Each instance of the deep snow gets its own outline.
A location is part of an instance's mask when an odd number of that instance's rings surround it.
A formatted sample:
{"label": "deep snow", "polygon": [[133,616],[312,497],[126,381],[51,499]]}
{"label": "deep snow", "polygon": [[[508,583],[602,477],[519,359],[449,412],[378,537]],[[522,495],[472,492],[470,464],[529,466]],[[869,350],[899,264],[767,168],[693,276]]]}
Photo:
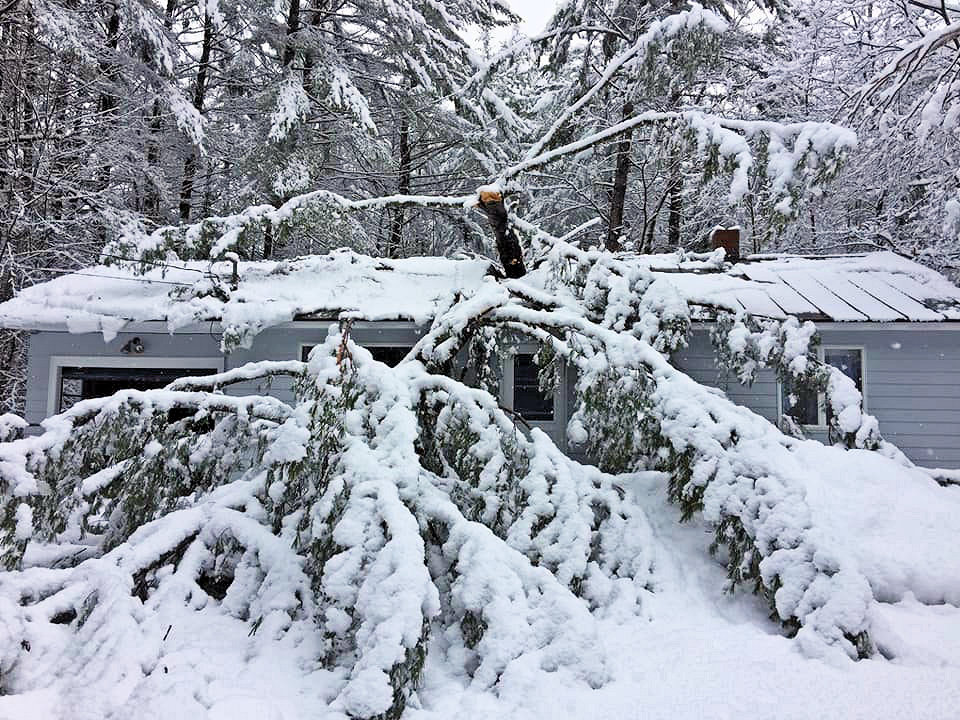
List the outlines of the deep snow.
{"label": "deep snow", "polygon": [[563,682],[562,677],[543,675],[526,680],[514,677],[502,682],[499,697],[464,690],[459,680],[445,675],[442,668],[430,665],[426,686],[420,694],[424,708],[407,714],[418,720],[449,718],[505,718],[528,720],[547,718],[682,720],[688,718],[734,719],[889,718],[944,719],[957,717],[960,698],[960,609],[952,606],[930,607],[908,602],[895,606],[879,606],[890,627],[877,629],[878,636],[892,639],[894,631],[908,635],[897,639],[902,656],[892,662],[884,659],[834,663],[804,658],[794,642],[780,635],[779,626],[767,619],[766,607],[756,598],[746,593],[723,594],[724,569],[708,555],[711,533],[701,522],[679,523],[679,509],[664,502],[664,478],[654,473],[634,475],[630,491],[646,511],[656,538],[658,588],[645,600],[646,616],[601,621],[602,637],[615,681],[598,690],[586,692]]}
{"label": "deep snow", "polygon": [[[560,670],[551,673],[522,662],[511,666],[501,677],[495,693],[471,688],[466,677],[454,674],[440,652],[430,652],[422,688],[404,715],[411,720],[537,719],[682,718],[902,718],[940,720],[956,717],[960,694],[960,608],[920,605],[909,596],[897,604],[874,606],[875,637],[883,652],[897,656],[859,661],[810,659],[768,619],[766,606],[749,593],[724,594],[724,568],[706,552],[713,534],[700,521],[679,524],[679,509],[665,502],[665,477],[655,472],[622,477],[629,494],[645,511],[653,530],[656,588],[644,598],[642,615],[616,615],[599,620],[600,638],[613,680],[592,691]],[[272,643],[249,635],[249,624],[232,618],[214,602],[199,610],[157,603],[145,625],[150,642],[123,650],[142,654],[141,675],[125,676],[82,666],[75,675],[34,679],[47,689],[0,698],[2,720],[97,720],[105,718],[228,720],[291,720],[332,717],[326,706],[336,680],[330,672],[311,665],[311,632],[289,632]],[[872,468],[853,452],[834,478],[845,501],[844,472],[857,462],[863,469],[847,479],[851,486]],[[854,535],[872,522],[868,514],[864,523],[847,525]],[[871,490],[883,493],[883,479]],[[903,523],[917,519],[909,513]]]}

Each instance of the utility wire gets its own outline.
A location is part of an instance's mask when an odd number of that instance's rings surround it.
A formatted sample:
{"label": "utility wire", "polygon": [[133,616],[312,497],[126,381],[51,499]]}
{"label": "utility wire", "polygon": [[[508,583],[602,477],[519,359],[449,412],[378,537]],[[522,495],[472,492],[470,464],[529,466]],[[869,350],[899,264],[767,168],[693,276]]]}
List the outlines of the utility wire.
{"label": "utility wire", "polygon": [[195,272],[205,275],[207,274],[205,271],[194,268],[179,266],[161,262],[131,258],[117,255],[101,253],[100,256],[129,262],[173,269],[186,271]]}
{"label": "utility wire", "polygon": [[173,285],[187,287],[193,287],[192,283],[153,279],[142,277],[131,277],[104,275],[64,269],[47,267],[35,267],[34,270],[64,274],[65,275],[75,275],[100,279],[119,280],[152,284],[150,283]]}
{"label": "utility wire", "polygon": [[[86,273],[81,270],[72,270],[48,267],[33,267],[34,270],[114,280],[122,280],[145,283],[153,283],[173,285],[187,287],[192,287],[193,283],[154,279],[143,277],[132,277]],[[101,253],[101,257],[107,257],[133,263],[140,263],[153,266],[198,273],[207,278],[214,280],[222,279],[208,271],[160,262],[130,258],[117,255]]]}

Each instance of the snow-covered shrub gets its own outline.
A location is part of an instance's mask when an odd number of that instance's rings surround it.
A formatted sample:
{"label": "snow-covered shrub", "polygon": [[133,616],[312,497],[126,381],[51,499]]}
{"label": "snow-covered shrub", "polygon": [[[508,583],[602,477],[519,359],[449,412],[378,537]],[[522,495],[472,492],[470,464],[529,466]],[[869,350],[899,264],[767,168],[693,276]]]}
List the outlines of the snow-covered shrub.
{"label": "snow-covered shrub", "polygon": [[8,442],[17,439],[22,436],[23,432],[27,426],[27,422],[17,415],[10,413],[0,414],[0,442]]}

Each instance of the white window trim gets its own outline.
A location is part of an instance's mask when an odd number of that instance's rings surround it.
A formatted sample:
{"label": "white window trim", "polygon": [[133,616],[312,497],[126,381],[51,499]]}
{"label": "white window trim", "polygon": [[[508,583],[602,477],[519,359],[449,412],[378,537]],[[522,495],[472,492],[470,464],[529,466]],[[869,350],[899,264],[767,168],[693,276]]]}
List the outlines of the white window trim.
{"label": "white window trim", "polygon": [[[861,353],[861,387],[863,411],[868,411],[867,404],[867,392],[868,384],[866,347],[862,345],[848,344],[828,344],[819,346],[817,353],[819,361],[824,363],[825,351],[830,350],[855,350]],[[802,427],[809,430],[826,432],[828,428],[826,421],[826,400],[824,392],[820,392],[817,397],[818,421],[815,425],[804,424]],[[784,414],[782,383],[778,379],[777,386],[777,395],[778,421]]]}
{"label": "white window trim", "polygon": [[219,373],[224,371],[224,359],[220,357],[175,357],[144,355],[127,357],[105,356],[70,356],[56,355],[50,357],[49,379],[47,403],[47,417],[53,416],[59,412],[61,377],[63,367],[137,368],[195,368],[212,369]]}
{"label": "white window trim", "polygon": [[[500,390],[501,404],[510,411],[514,411],[514,359],[516,355],[527,354],[536,354],[538,347],[533,344],[521,344],[509,347],[502,368]],[[556,387],[554,393],[554,420],[544,421],[523,420],[533,427],[560,426],[565,423],[566,393],[566,372],[562,363]]]}

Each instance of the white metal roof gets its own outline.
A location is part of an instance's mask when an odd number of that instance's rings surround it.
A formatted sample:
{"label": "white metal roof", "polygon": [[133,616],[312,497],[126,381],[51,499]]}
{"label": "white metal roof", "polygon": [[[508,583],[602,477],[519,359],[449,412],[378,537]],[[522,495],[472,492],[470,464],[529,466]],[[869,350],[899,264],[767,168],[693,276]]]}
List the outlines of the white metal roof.
{"label": "white metal roof", "polygon": [[738,304],[752,314],[780,318],[790,314],[805,318],[844,322],[933,322],[960,319],[960,289],[936,272],[891,252],[879,252],[857,256],[841,256],[817,258],[781,256],[771,257],[755,256],[726,270],[724,275],[742,280],[742,286],[720,293],[733,296]]}

